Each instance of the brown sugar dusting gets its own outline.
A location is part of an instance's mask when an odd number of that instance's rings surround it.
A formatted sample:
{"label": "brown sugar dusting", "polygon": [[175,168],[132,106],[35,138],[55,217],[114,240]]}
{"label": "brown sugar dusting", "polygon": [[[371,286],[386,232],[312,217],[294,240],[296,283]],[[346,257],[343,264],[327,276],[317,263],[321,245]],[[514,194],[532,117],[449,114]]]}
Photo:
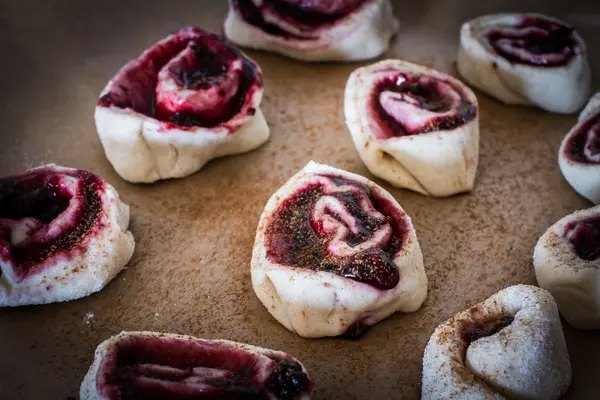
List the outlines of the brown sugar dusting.
{"label": "brown sugar dusting", "polygon": [[[270,219],[265,231],[265,242],[268,258],[279,264],[299,268],[332,272],[345,277],[369,284],[380,289],[390,289],[396,286],[400,278],[398,271],[393,262],[393,258],[400,250],[407,234],[406,222],[396,214],[391,216],[390,205],[384,202],[383,198],[378,196],[367,186],[348,179],[331,176],[324,176],[339,185],[348,185],[360,188],[367,194],[373,206],[385,216],[383,220],[372,217],[362,209],[359,198],[351,192],[343,192],[330,194],[342,203],[350,214],[355,217],[360,228],[358,233],[348,233],[344,239],[349,246],[355,246],[370,239],[376,230],[390,221],[393,228],[392,236],[384,248],[370,248],[351,256],[344,257],[328,254],[327,246],[332,239],[330,234],[323,236],[319,233],[319,225],[315,226],[311,218],[312,211],[316,203],[324,194],[321,184],[309,184],[282,202]],[[340,216],[335,213],[334,218],[341,222]]]}

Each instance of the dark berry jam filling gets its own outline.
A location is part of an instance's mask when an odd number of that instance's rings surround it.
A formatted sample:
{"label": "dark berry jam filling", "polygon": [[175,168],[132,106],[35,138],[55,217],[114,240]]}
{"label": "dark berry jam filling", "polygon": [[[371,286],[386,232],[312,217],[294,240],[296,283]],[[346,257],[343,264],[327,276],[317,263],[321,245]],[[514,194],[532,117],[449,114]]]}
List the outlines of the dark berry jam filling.
{"label": "dark berry jam filling", "polygon": [[[377,82],[374,88],[370,99],[371,115],[377,128],[375,132],[377,138],[383,139],[402,136],[421,134],[435,131],[456,129],[474,119],[477,114],[477,108],[467,97],[462,90],[449,81],[444,81],[428,76],[394,72]],[[408,104],[419,109],[440,115],[431,117],[421,121],[415,121],[410,111],[397,107]]]}
{"label": "dark berry jam filling", "polygon": [[323,1],[301,0],[263,0],[261,5],[257,6],[253,0],[233,0],[232,5],[246,22],[271,35],[300,40],[309,40],[313,38],[288,32],[283,28],[266,20],[265,13],[277,16],[303,33],[309,34],[322,27],[332,25],[351,14],[369,0],[329,0]]}
{"label": "dark berry jam filling", "polygon": [[[273,262],[291,267],[327,271],[385,290],[395,288],[400,278],[393,259],[404,243],[409,228],[404,214],[378,191],[355,181],[337,177],[324,175],[319,177],[330,180],[338,187],[347,185],[357,189],[364,194],[370,203],[384,218],[375,218],[364,209],[364,199],[354,191],[341,191],[326,193],[322,182],[310,183],[283,202],[275,212],[266,230],[266,241],[267,257]],[[328,247],[336,234],[325,229],[323,220],[313,220],[313,211],[317,203],[324,196],[330,196],[341,202],[346,211],[356,222],[356,233],[349,230],[342,239],[344,243],[353,248],[371,239],[376,231],[387,225],[391,226],[391,235],[372,247],[344,256],[332,254]],[[344,225],[343,217],[332,210],[328,210],[329,215],[341,225]]]}
{"label": "dark berry jam filling", "polygon": [[574,35],[573,29],[560,23],[536,17],[524,17],[519,25],[509,28],[490,31],[485,35],[493,50],[510,62],[538,66],[554,67],[567,65],[579,50]]}
{"label": "dark berry jam filling", "polygon": [[[14,263],[14,273],[21,280],[44,269],[43,261],[55,255],[69,252],[80,243],[93,229],[101,217],[102,205],[100,194],[103,189],[103,181],[95,175],[84,170],[70,171],[55,171],[51,166],[12,177],[0,178],[0,258]],[[60,221],[59,234],[50,234],[38,235],[53,221],[62,214],[74,200],[76,206],[66,219]],[[15,229],[27,230],[26,237],[17,243],[12,243],[12,234]],[[72,191],[65,186],[64,178],[74,178],[76,182],[76,197],[74,198]]]}
{"label": "dark berry jam filling", "polygon": [[589,164],[600,164],[600,112],[586,120],[571,134],[564,148],[564,153],[567,158],[580,163]]}
{"label": "dark berry jam filling", "polygon": [[592,261],[600,259],[600,216],[593,217],[578,221],[574,221],[568,224],[565,228],[565,236],[570,242],[576,254],[581,258],[588,261]]}
{"label": "dark berry jam filling", "polygon": [[468,345],[482,338],[491,336],[499,332],[506,327],[512,324],[514,317],[510,316],[502,316],[502,317],[482,323],[471,323],[466,326],[463,331],[463,339]]}
{"label": "dark berry jam filling", "polygon": [[[195,126],[212,127],[225,123],[239,114],[244,112],[252,114],[254,110],[248,106],[255,91],[262,89],[262,78],[257,66],[219,36],[204,31],[198,28],[190,27],[181,30],[155,45],[142,55],[125,66],[113,80],[110,90],[99,99],[98,105],[106,107],[114,107],[131,109],[144,115],[177,125],[191,127]],[[168,63],[168,70],[166,74],[182,89],[188,89],[200,92],[196,101],[204,102],[209,101],[210,105],[201,111],[195,112],[195,108],[190,106],[195,101],[178,98],[171,99],[171,104],[179,104],[181,107],[165,111],[157,100],[156,88],[159,82],[159,74]],[[227,96],[220,89],[224,86],[234,86],[234,96]],[[234,64],[239,64],[239,74],[228,74]],[[177,96],[177,90],[173,90],[173,96]],[[233,78],[233,82],[226,81]]]}
{"label": "dark berry jam filling", "polygon": [[165,338],[141,335],[125,337],[114,345],[100,366],[97,377],[97,389],[100,395],[111,400],[153,400],[208,399],[253,399],[268,400],[272,394],[278,399],[294,399],[300,394],[310,394],[313,389],[313,384],[298,362],[290,357],[282,359],[275,357],[269,357],[244,351],[227,344],[188,339]]}

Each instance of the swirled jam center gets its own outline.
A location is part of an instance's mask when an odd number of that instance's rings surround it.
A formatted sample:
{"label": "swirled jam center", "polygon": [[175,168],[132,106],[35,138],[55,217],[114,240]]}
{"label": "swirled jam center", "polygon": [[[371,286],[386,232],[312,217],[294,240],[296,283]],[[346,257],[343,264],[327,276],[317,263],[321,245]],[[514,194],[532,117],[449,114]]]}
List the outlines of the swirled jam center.
{"label": "swirled jam center", "polygon": [[585,120],[570,136],[564,149],[565,155],[568,159],[585,164],[600,164],[600,113],[597,114]]}
{"label": "swirled jam center", "polygon": [[592,261],[600,259],[600,216],[593,217],[569,223],[565,228],[564,236],[570,242],[575,253],[581,258],[588,261]]}
{"label": "swirled jam center", "polygon": [[42,271],[46,266],[43,261],[57,254],[68,254],[90,233],[99,220],[101,212],[101,200],[100,193],[103,189],[103,182],[96,176],[86,171],[56,172],[51,168],[42,168],[19,176],[0,179],[0,259],[5,262],[11,262],[14,266],[14,273],[18,279],[24,279],[28,276]]}
{"label": "swirled jam center", "polygon": [[192,126],[213,127],[224,123],[243,112],[253,115],[254,108],[244,108],[255,90],[262,88],[262,79],[255,65],[238,51],[219,37],[196,28],[185,28],[157,44],[124,67],[113,79],[110,91],[101,97],[98,104],[107,107],[128,108],[154,118],[180,126]]}
{"label": "swirled jam center", "polygon": [[487,32],[486,38],[495,52],[511,62],[539,66],[555,67],[568,64],[578,50],[572,28],[557,22],[537,17],[524,17],[519,25],[502,29],[495,29]]}
{"label": "swirled jam center", "polygon": [[140,335],[125,337],[112,346],[99,368],[97,375],[97,389],[100,395],[112,400],[137,400],[224,399],[271,399],[273,395],[279,399],[295,399],[301,394],[309,394],[312,390],[313,384],[298,362],[291,357],[268,356],[248,352],[224,343],[187,339],[166,338]]}
{"label": "swirled jam center", "polygon": [[383,139],[401,136],[419,134],[443,130],[451,130],[456,129],[475,118],[477,111],[475,105],[471,103],[461,89],[451,82],[424,75],[417,75],[390,70],[385,76],[377,81],[372,91],[370,103],[371,128],[377,138]]}
{"label": "swirled jam center", "polygon": [[274,213],[266,231],[267,258],[276,263],[292,267],[332,272],[357,281],[369,284],[380,289],[392,289],[398,284],[400,277],[393,260],[407,236],[408,226],[405,215],[377,190],[355,181],[330,175],[312,175],[305,186],[283,202]]}
{"label": "swirled jam center", "polygon": [[[327,0],[323,1],[303,0],[263,0],[259,6],[253,0],[233,0],[232,5],[246,22],[260,29],[267,34],[298,40],[310,40],[314,38],[307,35],[322,27],[331,25],[346,17],[357,9],[368,0]],[[290,32],[285,25],[292,25],[299,33]],[[282,20],[278,23],[273,21],[273,18]]]}

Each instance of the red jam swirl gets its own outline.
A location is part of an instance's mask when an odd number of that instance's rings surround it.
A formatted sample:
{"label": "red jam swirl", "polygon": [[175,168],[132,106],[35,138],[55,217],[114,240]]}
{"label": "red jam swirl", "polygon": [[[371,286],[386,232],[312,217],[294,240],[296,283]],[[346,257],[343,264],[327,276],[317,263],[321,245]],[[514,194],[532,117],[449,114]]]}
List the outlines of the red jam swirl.
{"label": "red jam swirl", "polygon": [[255,91],[262,90],[262,78],[259,67],[220,37],[194,27],[188,27],[176,32],[164,40],[156,44],[136,59],[126,65],[113,80],[110,90],[99,99],[98,106],[113,107],[130,109],[153,118],[180,126],[189,127],[213,127],[224,123],[241,114],[253,115],[256,110],[250,106]]}
{"label": "red jam swirl", "polygon": [[[42,272],[47,266],[44,261],[56,255],[67,255],[83,241],[97,225],[102,213],[102,204],[101,193],[104,189],[103,181],[97,176],[89,172],[81,170],[74,171],[54,170],[51,166],[11,177],[0,178],[0,260],[13,263],[15,276],[21,280],[31,275]],[[47,232],[50,225],[60,216],[59,234]],[[14,230],[25,231],[25,237],[14,243],[13,236]],[[64,178],[72,178],[76,181],[74,190],[67,187]],[[74,208],[66,218],[61,214],[74,202]]]}
{"label": "red jam swirl", "polygon": [[[260,6],[251,0],[231,0],[232,6],[247,23],[256,27],[270,35],[299,40],[308,40],[313,39],[309,35],[319,28],[332,25],[351,14],[365,3],[372,0],[326,0],[322,1],[302,0],[263,0]],[[292,33],[288,31],[284,27],[269,21],[265,18],[266,14],[276,16],[286,23],[293,26],[300,31],[302,35]]]}
{"label": "red jam swirl", "polygon": [[189,339],[169,338],[141,335],[122,338],[112,346],[99,368],[96,379],[98,393],[105,398],[112,400],[156,400],[209,399],[250,399],[269,400],[273,394],[277,399],[295,399],[304,394],[310,394],[313,389],[313,384],[298,362],[290,356],[282,357],[260,355],[244,351],[228,344]]}
{"label": "red jam swirl", "polygon": [[587,218],[582,220],[570,222],[565,228],[564,236],[571,244],[574,251],[581,259],[589,261],[600,260],[600,216],[593,216],[595,217]]}
{"label": "red jam swirl", "polygon": [[576,131],[571,134],[564,148],[564,153],[567,158],[573,161],[586,164],[600,164],[600,111],[580,124]]}
{"label": "red jam swirl", "polygon": [[265,242],[268,259],[275,263],[291,267],[332,272],[344,277],[368,284],[378,289],[387,290],[394,288],[398,284],[400,277],[393,259],[405,243],[409,229],[406,215],[383,195],[379,190],[349,179],[328,175],[313,175],[308,184],[281,203],[272,216],[266,229]]}
{"label": "red jam swirl", "polygon": [[375,83],[370,99],[370,115],[372,119],[373,131],[376,137],[381,139],[420,134],[444,130],[453,130],[458,128],[474,119],[477,114],[477,109],[464,92],[452,82],[441,80],[430,76],[396,72],[391,69],[389,74]]}
{"label": "red jam swirl", "polygon": [[524,17],[519,25],[509,28],[492,30],[486,34],[486,38],[495,52],[510,62],[543,67],[555,67],[567,65],[580,50],[576,42],[573,29],[558,22],[537,17]]}

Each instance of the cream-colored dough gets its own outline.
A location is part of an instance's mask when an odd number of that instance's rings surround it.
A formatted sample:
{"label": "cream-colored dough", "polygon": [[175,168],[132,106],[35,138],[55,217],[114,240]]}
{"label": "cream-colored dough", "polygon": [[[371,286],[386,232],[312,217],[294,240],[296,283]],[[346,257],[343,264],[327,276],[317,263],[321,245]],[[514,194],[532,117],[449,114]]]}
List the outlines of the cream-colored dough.
{"label": "cream-colored dough", "polygon": [[[270,198],[261,217],[258,227],[252,256],[251,271],[253,287],[258,297],[270,313],[289,330],[307,338],[341,335],[345,333],[351,325],[357,322],[370,326],[398,311],[411,312],[418,310],[424,301],[427,293],[427,279],[424,268],[422,255],[415,231],[409,217],[406,216],[409,229],[405,245],[395,256],[393,261],[399,273],[400,279],[396,287],[388,290],[382,290],[367,284],[343,277],[335,273],[318,270],[301,269],[275,263],[267,258],[265,243],[265,234],[270,221],[279,205],[297,190],[303,187],[317,175],[330,174],[359,182],[378,191],[404,214],[402,210],[393,197],[383,189],[364,177],[314,162],[310,162],[307,166],[295,175]],[[353,253],[357,249],[350,248],[343,251]]]}
{"label": "cream-colored dough", "polygon": [[304,32],[286,22],[276,15],[265,16],[269,22],[278,26],[287,32],[300,36],[311,36],[310,40],[299,39],[269,34],[257,27],[246,22],[231,4],[226,19],[224,27],[226,37],[232,42],[244,47],[275,52],[303,61],[350,61],[370,59],[377,57],[388,50],[391,39],[399,28],[399,24],[394,16],[390,0],[369,0],[357,10],[342,20],[331,26],[326,26],[309,33]]}
{"label": "cream-colored dough", "polygon": [[460,33],[460,44],[457,61],[458,70],[464,79],[472,85],[503,102],[509,104],[536,106],[551,112],[560,113],[573,113],[582,108],[591,90],[591,74],[587,56],[586,46],[579,34],[574,31],[574,38],[581,51],[565,66],[542,67],[510,62],[495,52],[484,38],[485,33],[494,29],[510,28],[520,23],[522,17],[538,17],[563,23],[553,18],[536,14],[493,14],[479,17],[463,24]]}
{"label": "cream-colored dough", "polygon": [[[18,306],[67,301],[87,296],[100,290],[120,272],[131,258],[134,248],[134,238],[128,230],[129,218],[129,207],[121,201],[115,189],[104,180],[104,190],[101,194],[101,218],[96,224],[97,230],[84,239],[84,252],[77,249],[70,251],[70,257],[57,256],[45,259],[45,264],[51,261],[52,265],[19,281],[13,270],[12,261],[0,260],[0,306]],[[48,224],[48,229],[60,229],[62,218],[69,218],[70,208],[68,208]],[[38,168],[51,168],[58,174],[76,170],[51,164]],[[12,232],[11,242],[23,240],[22,229],[17,229]],[[74,205],[74,199],[72,199],[69,207]]]}
{"label": "cream-colored dough", "polygon": [[586,210],[577,211],[563,218],[550,227],[539,240],[534,250],[533,261],[537,280],[539,285],[550,292],[556,300],[561,314],[571,326],[580,329],[600,329],[600,258],[595,260],[586,260],[579,257],[574,251],[570,242],[565,237],[565,228],[569,223],[592,217],[600,217],[600,205]]}
{"label": "cream-colored dough", "polygon": [[[471,90],[459,81],[450,76],[426,67],[398,60],[386,60],[358,69],[351,74],[346,87],[344,105],[346,123],[361,158],[371,173],[399,188],[406,188],[427,195],[441,197],[472,190],[477,170],[479,153],[479,125],[477,99]],[[476,109],[477,114],[474,118],[455,129],[438,131],[380,139],[375,136],[373,122],[369,116],[371,92],[377,81],[392,73],[405,72],[451,83],[454,87],[459,88]],[[414,109],[413,113],[418,117],[422,111]],[[429,118],[437,117],[436,113],[429,113]]]}
{"label": "cream-colored dough", "polygon": [[[483,302],[457,315],[437,327],[430,339],[424,352],[422,394],[422,400],[463,399],[497,400],[507,398],[520,398],[546,400],[558,399],[567,389],[571,380],[571,367],[556,304],[549,293],[536,287],[525,285],[516,285],[502,290]],[[515,317],[512,323],[493,335],[481,338],[469,344],[463,338],[468,327],[496,320],[505,316]]]}

